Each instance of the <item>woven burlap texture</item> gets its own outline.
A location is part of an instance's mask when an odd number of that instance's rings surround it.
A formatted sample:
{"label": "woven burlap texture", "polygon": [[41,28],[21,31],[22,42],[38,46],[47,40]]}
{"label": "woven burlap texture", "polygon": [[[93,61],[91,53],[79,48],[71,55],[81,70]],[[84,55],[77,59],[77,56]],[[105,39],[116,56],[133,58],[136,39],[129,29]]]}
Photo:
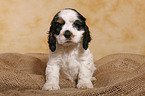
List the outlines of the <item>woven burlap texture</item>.
{"label": "woven burlap texture", "polygon": [[4,54],[0,54],[0,96],[52,96],[50,95],[57,96],[105,96],[107,95],[116,96],[120,95],[143,96],[145,95],[145,56],[142,55],[132,54],[123,53],[106,56],[99,60],[95,62],[96,70],[94,73],[94,77],[96,77],[96,80],[92,83],[94,84],[94,88],[90,89],[77,89],[76,86],[76,81],[72,82],[68,80],[67,80],[61,76],[60,83],[61,90],[49,91],[41,91],[42,87],[45,82],[45,70],[48,59],[48,54],[26,54],[10,53],[6,53]]}

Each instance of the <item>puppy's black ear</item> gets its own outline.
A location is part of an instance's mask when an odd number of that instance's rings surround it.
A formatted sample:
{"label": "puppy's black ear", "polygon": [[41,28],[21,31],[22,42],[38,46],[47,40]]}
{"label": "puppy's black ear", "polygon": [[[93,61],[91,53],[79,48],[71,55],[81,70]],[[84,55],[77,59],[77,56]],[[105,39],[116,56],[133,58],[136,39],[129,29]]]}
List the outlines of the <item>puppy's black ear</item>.
{"label": "puppy's black ear", "polygon": [[91,40],[90,32],[88,26],[86,25],[85,24],[84,29],[85,31],[83,35],[83,47],[86,51],[87,50],[89,43]]}
{"label": "puppy's black ear", "polygon": [[56,49],[56,39],[54,35],[53,30],[52,31],[50,27],[49,36],[49,41],[48,39],[49,46],[49,48],[53,53]]}
{"label": "puppy's black ear", "polygon": [[55,25],[55,23],[58,17],[59,11],[54,17],[51,23],[50,29],[49,32],[49,41],[48,39],[49,46],[49,48],[53,53],[56,49],[56,39],[55,35],[56,31],[55,28],[56,30]]}
{"label": "puppy's black ear", "polygon": [[49,48],[53,53],[56,49],[56,37],[53,35],[55,35],[54,32],[55,34],[54,30],[55,32],[54,27],[54,18],[52,22],[51,21],[51,26],[49,32],[49,41],[48,39],[49,46]]}

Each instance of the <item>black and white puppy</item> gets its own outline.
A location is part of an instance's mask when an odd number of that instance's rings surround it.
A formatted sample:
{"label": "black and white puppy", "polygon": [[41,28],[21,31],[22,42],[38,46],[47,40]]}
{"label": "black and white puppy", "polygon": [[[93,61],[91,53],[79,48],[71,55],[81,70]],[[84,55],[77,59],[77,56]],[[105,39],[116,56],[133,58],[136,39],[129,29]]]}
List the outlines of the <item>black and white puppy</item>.
{"label": "black and white puppy", "polygon": [[48,40],[50,50],[49,55],[49,60],[47,64],[46,73],[46,82],[43,87],[42,89],[45,90],[55,90],[60,89],[59,84],[59,79],[60,73],[63,73],[63,76],[72,81],[72,82],[77,79],[78,81],[77,88],[93,88],[92,80],[96,78],[92,77],[95,67],[93,61],[93,57],[88,48],[88,45],[91,40],[89,29],[85,22],[86,20],[80,13],[73,9],[71,9],[67,8],[67,9],[62,10],[55,15],[51,23],[51,26],[49,32],[49,42]]}

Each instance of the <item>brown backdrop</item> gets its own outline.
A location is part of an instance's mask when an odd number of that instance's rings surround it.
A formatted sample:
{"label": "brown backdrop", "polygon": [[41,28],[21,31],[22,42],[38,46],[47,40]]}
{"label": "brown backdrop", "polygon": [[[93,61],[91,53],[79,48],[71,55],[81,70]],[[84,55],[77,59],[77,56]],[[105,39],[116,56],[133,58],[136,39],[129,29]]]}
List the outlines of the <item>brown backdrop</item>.
{"label": "brown backdrop", "polygon": [[0,53],[8,52],[29,53],[48,53],[47,36],[47,32],[49,25],[50,27],[50,22],[55,14],[60,10],[66,8],[74,8],[84,15],[87,19],[87,23],[90,29],[93,40],[90,45],[90,48],[94,55],[96,60],[106,55],[114,53],[132,53],[145,54],[145,0],[0,0]]}

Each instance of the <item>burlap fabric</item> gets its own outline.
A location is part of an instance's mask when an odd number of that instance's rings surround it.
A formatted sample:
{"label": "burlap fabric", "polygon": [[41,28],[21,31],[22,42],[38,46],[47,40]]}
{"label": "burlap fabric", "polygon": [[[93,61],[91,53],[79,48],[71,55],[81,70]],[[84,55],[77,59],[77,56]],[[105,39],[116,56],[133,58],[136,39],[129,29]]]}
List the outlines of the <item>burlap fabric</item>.
{"label": "burlap fabric", "polygon": [[57,96],[104,96],[108,95],[113,96],[122,96],[126,95],[131,96],[145,96],[145,56],[141,55],[133,54],[115,54],[107,56],[95,62],[95,64],[97,69],[94,74],[94,76],[98,79],[92,83],[95,85],[93,89],[89,89],[83,90],[75,88],[76,86],[76,82],[74,81],[73,83],[63,78],[60,79],[60,85],[61,89],[60,90],[52,91],[43,91],[41,90],[43,85],[45,81],[45,73],[46,63],[48,60],[48,55],[46,54],[21,54],[11,53],[7,53],[5,54],[0,54],[0,96],[52,96],[50,95]]}

